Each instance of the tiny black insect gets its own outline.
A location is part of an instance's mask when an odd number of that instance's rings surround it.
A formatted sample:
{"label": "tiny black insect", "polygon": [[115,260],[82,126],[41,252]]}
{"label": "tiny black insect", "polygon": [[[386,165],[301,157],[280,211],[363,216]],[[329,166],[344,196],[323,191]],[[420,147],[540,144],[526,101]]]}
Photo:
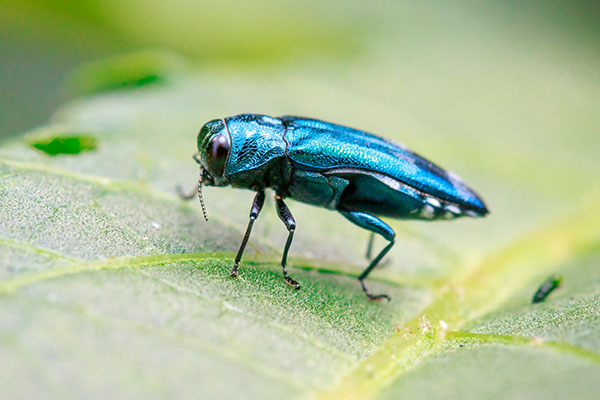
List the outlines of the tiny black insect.
{"label": "tiny black insect", "polygon": [[551,276],[546,279],[538,289],[534,295],[532,301],[533,304],[545,301],[545,300],[555,289],[559,287],[562,281],[562,277],[558,276]]}

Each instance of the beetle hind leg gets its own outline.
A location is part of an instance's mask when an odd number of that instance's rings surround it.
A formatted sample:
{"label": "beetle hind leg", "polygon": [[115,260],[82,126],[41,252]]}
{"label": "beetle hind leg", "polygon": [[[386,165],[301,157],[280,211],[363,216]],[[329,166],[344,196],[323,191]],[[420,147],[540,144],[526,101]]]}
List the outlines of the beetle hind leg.
{"label": "beetle hind leg", "polygon": [[[367,249],[365,255],[366,260],[370,262],[371,261],[373,260],[373,247],[375,236],[375,232],[370,232],[369,236],[369,240],[367,245]],[[389,257],[379,263],[378,265],[382,267],[386,266],[391,263],[391,259]]]}
{"label": "beetle hind leg", "polygon": [[364,281],[372,270],[376,267],[381,260],[389,251],[393,246],[395,242],[395,233],[391,227],[375,216],[366,213],[355,211],[339,211],[342,215],[355,224],[374,233],[376,233],[380,235],[389,242],[370,263],[368,267],[362,272],[358,279],[364,292],[367,297],[373,300],[387,299],[388,301],[392,298],[385,294],[373,295],[367,288]]}

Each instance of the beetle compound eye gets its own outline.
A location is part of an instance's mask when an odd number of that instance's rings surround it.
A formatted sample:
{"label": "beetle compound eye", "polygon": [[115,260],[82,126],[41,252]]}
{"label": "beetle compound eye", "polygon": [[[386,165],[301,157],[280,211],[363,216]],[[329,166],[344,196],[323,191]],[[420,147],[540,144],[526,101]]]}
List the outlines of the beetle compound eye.
{"label": "beetle compound eye", "polygon": [[224,135],[220,134],[213,137],[209,142],[207,148],[207,155],[206,160],[209,173],[214,177],[219,177],[223,176],[227,160],[230,150],[230,146],[228,138]]}

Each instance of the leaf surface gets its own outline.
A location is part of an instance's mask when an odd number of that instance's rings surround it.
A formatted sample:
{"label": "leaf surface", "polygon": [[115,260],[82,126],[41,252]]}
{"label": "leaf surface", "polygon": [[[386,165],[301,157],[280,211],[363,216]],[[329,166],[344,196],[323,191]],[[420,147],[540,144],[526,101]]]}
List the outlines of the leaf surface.
{"label": "leaf surface", "polygon": [[[600,81],[593,54],[564,45],[560,52],[577,55],[554,62],[550,50],[530,55],[531,36],[519,43],[471,20],[432,14],[427,21],[442,24],[447,34],[443,43],[419,30],[419,23],[407,21],[406,30],[420,35],[419,46],[397,45],[404,36],[397,20],[383,18],[381,28],[388,47],[371,46],[351,62],[291,63],[249,72],[194,67],[170,55],[146,53],[133,64],[126,58],[88,67],[75,81],[83,96],[64,105],[47,125],[2,143],[0,150],[0,365],[1,398],[201,397],[310,398],[594,398],[600,366],[599,329],[600,186],[597,179],[600,117],[596,111]],[[193,159],[196,132],[206,120],[243,112],[304,115],[346,124],[406,143],[416,151],[459,174],[485,198],[493,213],[487,219],[432,223],[389,221],[399,234],[388,264],[371,274],[370,288],[392,295],[390,304],[367,301],[355,279],[367,263],[364,256],[368,235],[334,212],[288,201],[298,225],[291,252],[290,272],[303,286],[298,292],[284,285],[279,264],[286,233],[269,199],[256,225],[236,281],[228,276],[232,261],[244,231],[253,194],[243,190],[208,188],[204,191],[210,222],[204,222],[197,202],[185,203],[174,194],[176,183],[193,188],[198,172]],[[530,304],[535,289],[551,274],[563,275],[563,283],[543,304]]]}

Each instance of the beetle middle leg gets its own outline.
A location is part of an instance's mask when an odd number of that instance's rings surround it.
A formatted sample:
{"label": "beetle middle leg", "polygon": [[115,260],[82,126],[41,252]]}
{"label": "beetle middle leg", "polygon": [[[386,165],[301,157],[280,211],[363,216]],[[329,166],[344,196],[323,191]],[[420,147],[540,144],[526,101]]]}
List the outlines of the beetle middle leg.
{"label": "beetle middle leg", "polygon": [[365,256],[368,261],[371,261],[372,259],[372,249],[374,241],[375,234],[376,233],[372,232],[370,234],[366,252]]}
{"label": "beetle middle leg", "polygon": [[364,281],[372,270],[376,267],[381,260],[389,251],[395,243],[395,233],[391,227],[375,216],[366,213],[355,211],[346,211],[340,210],[340,213],[349,220],[355,224],[374,233],[376,233],[380,235],[389,242],[370,263],[368,267],[364,270],[358,278],[361,284],[363,290],[367,297],[374,300],[378,300],[384,298],[388,300],[392,299],[386,294],[373,295],[366,287]]}
{"label": "beetle middle leg", "polygon": [[294,233],[296,226],[295,221],[289,209],[280,196],[276,196],[276,202],[277,212],[279,217],[285,225],[288,231],[288,237],[285,246],[283,254],[281,263],[284,277],[287,284],[294,287],[296,290],[300,289],[300,284],[289,276],[286,266],[287,262],[287,257],[290,246],[292,242]]}
{"label": "beetle middle leg", "polygon": [[238,276],[238,266],[247,243],[250,236],[251,232],[254,222],[257,218],[264,204],[265,198],[265,194],[263,189],[259,189],[253,201],[251,209],[249,222],[241,244],[237,254],[234,262],[234,266],[230,274],[232,278]]}

